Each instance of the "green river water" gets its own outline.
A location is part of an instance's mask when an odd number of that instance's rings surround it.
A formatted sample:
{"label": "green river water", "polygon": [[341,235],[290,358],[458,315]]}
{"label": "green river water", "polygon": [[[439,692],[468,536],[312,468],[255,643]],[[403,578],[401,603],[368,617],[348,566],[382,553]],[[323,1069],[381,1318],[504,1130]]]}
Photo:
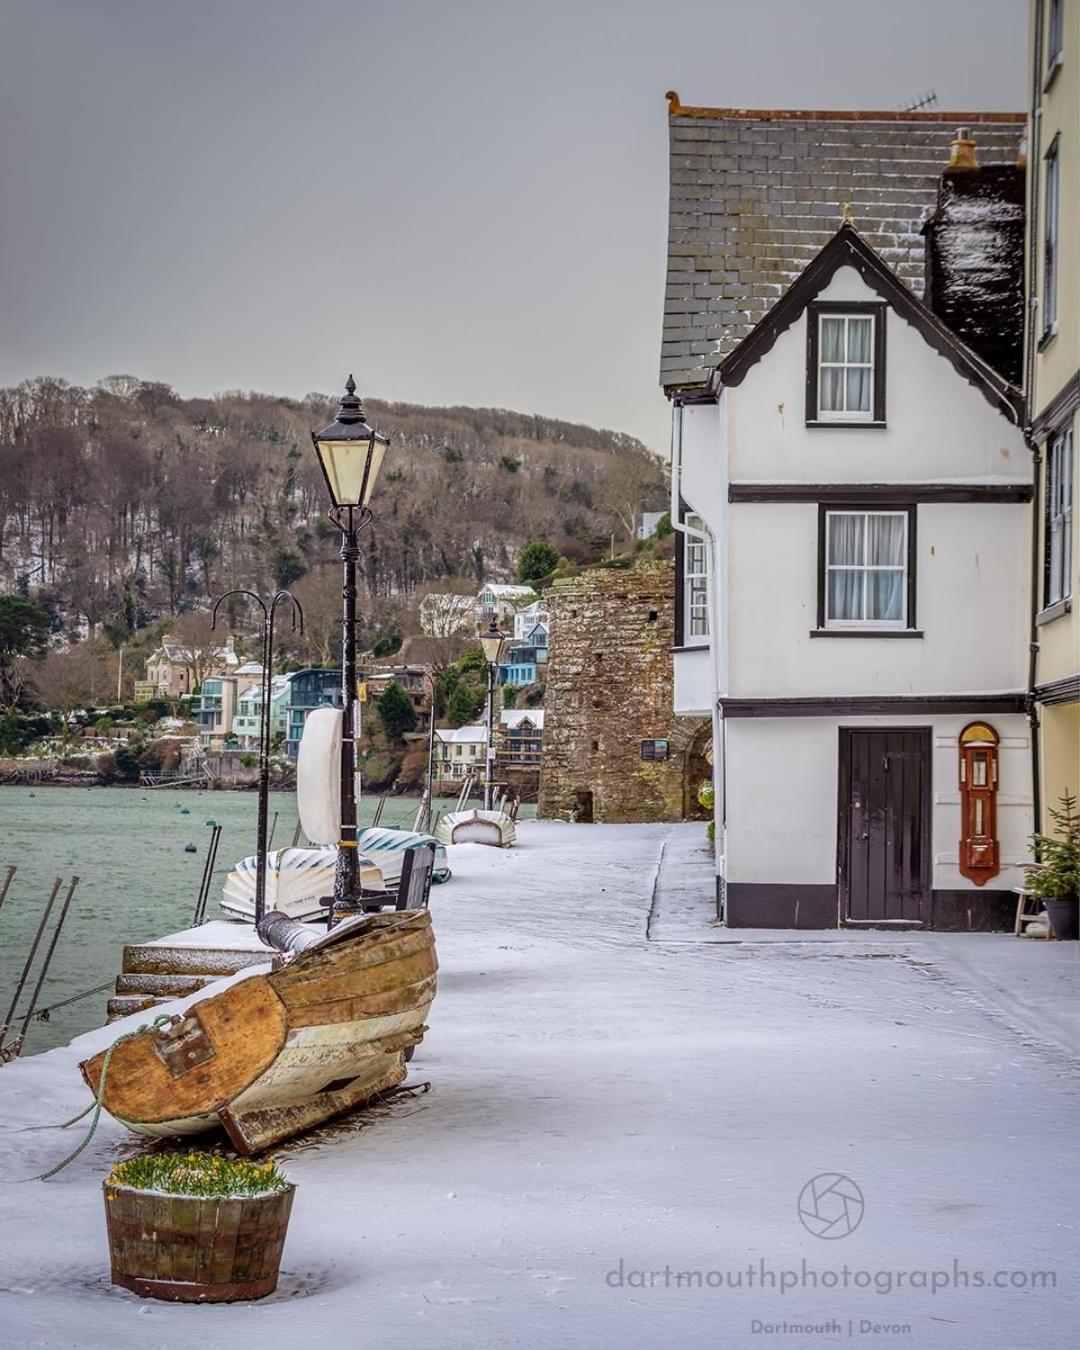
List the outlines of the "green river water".
{"label": "green river water", "polygon": [[[0,1025],[5,1019],[38,922],[56,877],[65,879],[14,1023],[20,1025],[71,874],[81,878],[40,997],[39,1010],[113,978],[120,972],[122,945],[154,938],[191,926],[211,833],[205,821],[215,819],[222,829],[206,917],[225,917],[217,906],[225,876],[236,861],[255,852],[257,800],[254,792],[94,787],[78,788],[0,786],[0,883],[8,864],[18,869],[0,914]],[[24,1049],[26,1055],[56,1046],[104,1022],[109,989],[53,1012],[47,1022],[31,1022]],[[283,792],[270,795],[270,821],[278,814],[272,842],[277,848],[291,844],[298,819],[294,793]],[[417,805],[415,798],[388,798],[380,824],[411,828]],[[378,798],[367,797],[361,806],[360,823],[369,823]],[[197,846],[195,854],[183,851],[189,841]],[[437,807],[450,810],[451,802],[436,802]]]}

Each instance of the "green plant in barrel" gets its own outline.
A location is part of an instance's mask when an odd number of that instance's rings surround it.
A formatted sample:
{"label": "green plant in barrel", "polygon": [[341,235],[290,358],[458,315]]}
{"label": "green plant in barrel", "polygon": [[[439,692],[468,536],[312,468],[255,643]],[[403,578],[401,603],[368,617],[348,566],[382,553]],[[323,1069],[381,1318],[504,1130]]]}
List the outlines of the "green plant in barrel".
{"label": "green plant in barrel", "polygon": [[276,1289],[281,1257],[295,1189],[273,1162],[226,1158],[212,1153],[149,1153],[116,1164],[104,1184],[113,1282],[141,1296],[173,1301],[220,1302],[262,1298]]}

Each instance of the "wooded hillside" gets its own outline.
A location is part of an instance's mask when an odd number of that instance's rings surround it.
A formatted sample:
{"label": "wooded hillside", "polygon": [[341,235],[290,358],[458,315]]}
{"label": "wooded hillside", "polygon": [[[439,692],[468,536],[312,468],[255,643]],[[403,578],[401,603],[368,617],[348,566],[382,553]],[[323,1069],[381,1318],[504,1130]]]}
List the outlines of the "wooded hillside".
{"label": "wooded hillside", "polygon": [[[312,394],[302,401],[232,392],[205,399],[181,399],[169,387],[119,375],[86,389],[43,377],[0,391],[0,590],[28,593],[72,634],[103,630],[115,645],[139,628],[206,602],[232,586],[272,589],[337,564],[336,534],[323,515],[327,501],[308,433],[333,419],[337,397]],[[405,603],[417,587],[466,577],[471,584],[512,577],[516,556],[527,540],[541,535],[576,562],[604,555],[614,531],[617,547],[625,546],[641,509],[662,509],[666,496],[664,465],[639,442],[623,435],[504,410],[424,407],[369,400],[364,403],[370,421],[393,440],[374,501],[376,519],[363,538],[362,579],[368,613]]]}

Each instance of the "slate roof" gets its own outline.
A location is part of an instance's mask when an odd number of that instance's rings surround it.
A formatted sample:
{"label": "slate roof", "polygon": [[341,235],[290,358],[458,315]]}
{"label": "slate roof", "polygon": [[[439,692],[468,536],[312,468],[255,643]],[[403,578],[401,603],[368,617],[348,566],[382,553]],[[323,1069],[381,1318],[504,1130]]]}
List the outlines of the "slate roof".
{"label": "slate roof", "polygon": [[745,337],[833,236],[843,217],[844,203],[851,203],[851,219],[880,258],[918,295],[922,296],[925,267],[921,224],[937,203],[939,179],[947,165],[950,144],[960,126],[970,127],[980,164],[1015,163],[1026,120],[1023,113],[758,110],[683,107],[676,94],[669,94],[670,178],[669,249],[660,381],[668,392],[705,383],[711,370]]}

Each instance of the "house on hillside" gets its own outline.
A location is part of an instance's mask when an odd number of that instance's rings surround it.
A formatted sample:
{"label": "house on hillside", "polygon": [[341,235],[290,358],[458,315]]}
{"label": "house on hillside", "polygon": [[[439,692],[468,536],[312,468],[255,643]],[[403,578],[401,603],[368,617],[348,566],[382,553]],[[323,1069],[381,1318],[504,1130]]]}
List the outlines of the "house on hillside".
{"label": "house on hillside", "polygon": [[198,727],[200,738],[204,746],[220,746],[235,738],[234,720],[240,703],[253,685],[257,688],[261,686],[263,667],[257,662],[241,664],[232,674],[204,677],[199,693],[191,697],[190,712]]}
{"label": "house on hillside", "polygon": [[293,761],[297,758],[305,724],[309,713],[317,707],[343,708],[342,683],[342,673],[340,669],[320,668],[307,668],[292,673],[289,680],[288,696],[285,707],[286,719],[286,752]]}
{"label": "house on hillside", "polygon": [[[262,702],[262,678],[254,678],[239,690],[232,725],[233,733],[242,748],[247,750],[258,749],[261,732]],[[271,744],[286,735],[287,709],[291,676],[272,676],[271,685],[270,732]]]}
{"label": "house on hillside", "polygon": [[[668,301],[662,380],[674,406],[672,517],[678,531],[674,697],[677,713],[713,717],[719,911],[730,926],[813,928],[863,924],[958,929],[1010,928],[1033,820],[1031,737],[1027,711],[1031,470],[1015,373],[1019,317],[1013,268],[998,265],[1002,241],[1016,237],[1015,159],[1021,128],[1013,115],[978,115],[979,155],[949,114],[761,113],[683,108],[672,95],[672,249],[685,299]],[[936,271],[928,304],[920,298],[927,272],[949,252],[955,200],[976,183],[949,184],[950,172],[979,174],[979,159],[993,166],[980,223],[988,268]],[[711,284],[698,275],[709,259],[703,232],[718,232]],[[967,301],[1003,316],[987,327],[965,307]]]}
{"label": "house on hillside", "polygon": [[1039,728],[1040,829],[1050,830],[1049,811],[1066,791],[1080,797],[1080,513],[1076,510],[1080,475],[1080,227],[1080,20],[1080,4],[1030,0],[1030,70],[1028,86],[1036,92],[1028,127],[1029,227],[1028,323],[1026,341],[1030,373],[1027,414],[1037,452],[1035,622],[1036,661],[1034,691]]}
{"label": "house on hillside", "polygon": [[547,625],[537,621],[523,636],[521,640],[505,643],[498,670],[499,683],[525,687],[544,679],[548,662],[549,632]]}
{"label": "house on hillside", "polygon": [[487,730],[485,724],[473,724],[457,728],[435,729],[435,777],[441,790],[457,790],[465,778],[471,775],[480,783],[483,777]]}
{"label": "house on hillside", "polygon": [[500,713],[495,742],[495,777],[499,784],[504,785],[512,795],[524,801],[535,801],[538,795],[542,762],[544,717],[544,708],[526,709],[504,709]]}
{"label": "house on hillside", "polygon": [[649,539],[654,535],[665,513],[664,511],[644,511],[636,522],[634,533],[636,540],[643,541]]}
{"label": "house on hillside", "polygon": [[519,610],[535,602],[538,598],[532,587],[525,585],[487,583],[480,591],[474,602],[478,630],[486,628],[493,617],[500,626],[505,628]]}
{"label": "house on hillside", "polygon": [[512,637],[514,641],[523,641],[538,623],[546,625],[549,614],[548,602],[543,596],[516,610],[513,615]]}
{"label": "house on hillside", "polygon": [[227,675],[235,673],[241,662],[235,650],[235,639],[230,635],[226,638],[222,647],[203,651],[181,643],[171,636],[166,636],[161,644],[146,661],[146,679],[138,682],[137,695],[178,699],[198,688],[200,679],[208,675]]}

